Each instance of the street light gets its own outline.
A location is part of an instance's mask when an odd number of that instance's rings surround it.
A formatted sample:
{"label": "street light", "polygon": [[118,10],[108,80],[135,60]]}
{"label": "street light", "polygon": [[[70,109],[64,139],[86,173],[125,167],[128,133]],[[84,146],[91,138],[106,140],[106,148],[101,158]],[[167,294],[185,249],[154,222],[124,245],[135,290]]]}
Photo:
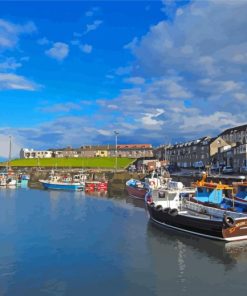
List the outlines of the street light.
{"label": "street light", "polygon": [[115,149],[115,169],[117,172],[117,156],[118,158],[117,152],[118,154],[117,147],[117,138],[119,134],[119,132],[115,131],[114,130],[115,138],[115,144],[116,142],[115,146],[116,144]]}

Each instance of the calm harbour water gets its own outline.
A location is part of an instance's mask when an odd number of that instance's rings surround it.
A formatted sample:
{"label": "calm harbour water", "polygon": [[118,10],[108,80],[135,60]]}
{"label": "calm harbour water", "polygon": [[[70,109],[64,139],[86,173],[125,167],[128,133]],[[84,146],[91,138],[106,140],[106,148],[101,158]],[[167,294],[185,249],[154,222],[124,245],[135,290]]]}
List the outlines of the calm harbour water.
{"label": "calm harbour water", "polygon": [[209,295],[246,295],[247,255],[247,243],[228,244],[190,236],[175,232],[160,230],[150,224],[142,202],[134,201],[126,197],[109,198],[100,196],[89,196],[82,192],[65,192],[47,191],[32,189],[0,189],[0,295],[143,295]]}

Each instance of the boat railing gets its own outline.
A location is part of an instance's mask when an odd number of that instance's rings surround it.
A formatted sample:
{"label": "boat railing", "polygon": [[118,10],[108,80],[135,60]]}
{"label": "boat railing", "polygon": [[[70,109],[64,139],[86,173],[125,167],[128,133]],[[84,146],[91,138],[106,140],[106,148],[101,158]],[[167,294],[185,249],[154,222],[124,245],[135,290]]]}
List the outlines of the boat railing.
{"label": "boat railing", "polygon": [[219,209],[214,207],[212,207],[197,203],[194,202],[186,199],[185,199],[181,201],[183,203],[183,207],[196,212],[201,212],[206,213],[209,215],[217,217],[222,217],[226,214],[233,217],[234,218],[238,218],[245,217],[247,216],[246,213],[237,212],[226,210]]}

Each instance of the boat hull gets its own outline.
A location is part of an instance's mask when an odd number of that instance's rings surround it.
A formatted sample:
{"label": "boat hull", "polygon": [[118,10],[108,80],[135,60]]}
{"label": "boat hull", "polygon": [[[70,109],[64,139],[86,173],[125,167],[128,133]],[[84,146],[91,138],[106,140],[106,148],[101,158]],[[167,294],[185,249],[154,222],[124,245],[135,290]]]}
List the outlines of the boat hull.
{"label": "boat hull", "polygon": [[41,181],[39,182],[43,185],[44,189],[61,190],[65,190],[74,191],[83,190],[83,186],[80,184],[76,184],[70,183],[72,184],[58,183],[52,183]]}
{"label": "boat hull", "polygon": [[148,191],[149,190],[144,188],[140,188],[129,186],[127,184],[126,189],[127,191],[129,196],[134,198],[141,199],[145,200],[145,197]]}
{"label": "boat hull", "polygon": [[148,192],[149,192],[150,188],[145,183],[138,180],[132,179],[131,179],[126,182],[126,191],[127,191],[129,196],[133,198],[135,198],[145,200],[145,197]]}
{"label": "boat hull", "polygon": [[247,200],[240,198],[236,197],[232,198],[229,198],[225,197],[224,200],[230,204],[232,207],[234,203],[234,206],[236,206],[240,207],[243,211],[247,211]]}
{"label": "boat hull", "polygon": [[108,189],[108,182],[92,181],[86,181],[85,184],[85,190],[88,191],[107,191]]}
{"label": "boat hull", "polygon": [[234,226],[230,226],[225,223],[224,219],[205,218],[193,216],[187,216],[178,212],[178,214],[174,216],[170,213],[159,209],[159,210],[147,203],[147,206],[150,216],[151,221],[163,228],[168,228],[189,233],[195,235],[201,236],[212,239],[227,241],[243,240],[247,239],[247,217],[240,218],[236,218]]}

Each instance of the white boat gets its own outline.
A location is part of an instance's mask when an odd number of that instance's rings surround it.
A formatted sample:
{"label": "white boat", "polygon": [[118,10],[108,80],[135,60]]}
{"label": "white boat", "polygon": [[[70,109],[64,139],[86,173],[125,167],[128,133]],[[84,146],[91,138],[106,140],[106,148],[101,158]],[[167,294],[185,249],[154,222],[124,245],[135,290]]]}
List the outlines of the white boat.
{"label": "white boat", "polygon": [[1,173],[0,176],[0,186],[2,186],[7,187],[12,186],[12,187],[17,185],[17,181],[15,176],[12,174],[8,175],[7,173]]}
{"label": "white boat", "polygon": [[6,186],[6,183],[7,177],[5,173],[1,173],[0,176],[0,186]]}
{"label": "white boat", "polygon": [[6,184],[7,188],[9,186],[17,186],[17,181],[15,177],[9,176],[8,178],[7,176]]}

